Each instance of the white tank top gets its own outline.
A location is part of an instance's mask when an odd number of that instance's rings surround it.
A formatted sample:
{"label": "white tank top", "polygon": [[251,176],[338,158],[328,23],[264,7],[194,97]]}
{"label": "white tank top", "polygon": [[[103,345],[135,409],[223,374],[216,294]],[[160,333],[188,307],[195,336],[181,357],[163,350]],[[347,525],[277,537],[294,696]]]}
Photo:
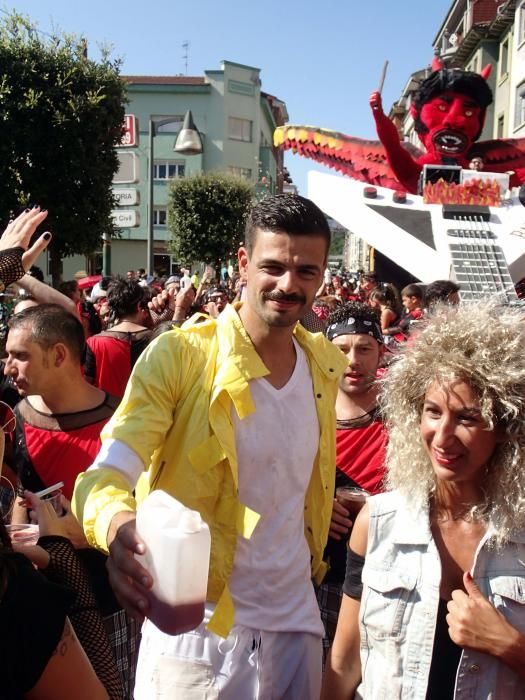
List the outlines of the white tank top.
{"label": "white tank top", "polygon": [[311,579],[310,554],[304,533],[304,502],[319,444],[319,425],[309,368],[303,351],[294,339],[297,358],[292,376],[284,387],[276,389],[264,378],[250,381],[250,390],[256,411],[241,421],[233,408],[232,417],[235,427],[239,475],[239,496],[241,501],[262,516],[249,541],[239,536],[230,587],[235,606],[235,623],[256,629],[270,631],[305,632],[322,635],[323,629]]}

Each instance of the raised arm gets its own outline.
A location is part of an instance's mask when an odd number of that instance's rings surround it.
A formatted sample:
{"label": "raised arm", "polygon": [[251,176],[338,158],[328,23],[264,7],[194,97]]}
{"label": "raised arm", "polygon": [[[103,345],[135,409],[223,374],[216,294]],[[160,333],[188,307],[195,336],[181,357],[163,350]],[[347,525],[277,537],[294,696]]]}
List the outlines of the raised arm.
{"label": "raised arm", "polygon": [[40,254],[47,247],[51,240],[51,233],[47,232],[41,235],[34,244],[30,246],[31,238],[40,224],[47,216],[47,211],[41,211],[39,207],[26,210],[15,219],[11,220],[0,238],[0,280],[3,285],[2,289],[19,280],[29,270]]}
{"label": "raised arm", "polygon": [[50,303],[59,305],[76,317],[80,318],[76,304],[70,299],[49,285],[43,283],[29,274],[25,274],[17,283],[17,285],[32,295],[38,303]]}
{"label": "raised arm", "polygon": [[376,126],[377,135],[385,149],[390,166],[396,177],[402,185],[412,192],[416,192],[418,181],[422,168],[412,157],[408,151],[402,146],[397,128],[384,112],[382,105],[381,95],[377,90],[370,95],[369,101]]}

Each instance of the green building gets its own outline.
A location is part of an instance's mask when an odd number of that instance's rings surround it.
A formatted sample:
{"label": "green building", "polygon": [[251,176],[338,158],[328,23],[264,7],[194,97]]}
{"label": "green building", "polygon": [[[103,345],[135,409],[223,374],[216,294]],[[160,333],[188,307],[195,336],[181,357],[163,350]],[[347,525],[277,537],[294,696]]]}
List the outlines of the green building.
{"label": "green building", "polygon": [[[283,186],[283,153],[273,148],[272,139],[274,129],[288,120],[285,102],[261,90],[260,69],[223,60],[219,70],[207,70],[204,76],[123,76],[128,84],[129,103],[126,112],[132,116],[126,136],[127,144],[118,150],[122,166],[114,181],[114,192],[121,203],[114,213],[119,236],[111,241],[111,272],[122,275],[129,269],[147,268],[147,240],[149,220],[148,195],[150,180],[150,128],[153,133],[153,178],[154,268],[160,274],[170,274],[177,262],[168,253],[167,209],[169,180],[178,177],[186,177],[200,171],[229,171],[254,183],[257,194],[280,192]],[[191,110],[195,124],[201,135],[204,150],[201,155],[183,156],[173,151],[176,138],[187,110]],[[94,273],[102,267],[102,250],[87,258],[77,256],[64,260],[64,279],[70,279],[79,269]]]}

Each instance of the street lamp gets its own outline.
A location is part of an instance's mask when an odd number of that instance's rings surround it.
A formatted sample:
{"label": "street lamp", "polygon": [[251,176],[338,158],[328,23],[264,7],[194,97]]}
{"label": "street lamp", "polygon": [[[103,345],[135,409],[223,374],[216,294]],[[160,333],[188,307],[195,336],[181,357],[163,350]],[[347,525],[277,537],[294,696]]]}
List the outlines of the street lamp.
{"label": "street lamp", "polygon": [[[157,122],[150,116],[149,123],[149,156],[150,160],[149,167],[148,212],[147,262],[146,268],[148,277],[154,274],[154,186],[154,138],[156,134],[156,127],[172,121],[167,119]],[[199,132],[195,126],[191,110],[187,110],[184,118],[182,127],[177,136],[173,149],[177,153],[185,155],[197,155],[203,153],[203,147],[201,137]]]}

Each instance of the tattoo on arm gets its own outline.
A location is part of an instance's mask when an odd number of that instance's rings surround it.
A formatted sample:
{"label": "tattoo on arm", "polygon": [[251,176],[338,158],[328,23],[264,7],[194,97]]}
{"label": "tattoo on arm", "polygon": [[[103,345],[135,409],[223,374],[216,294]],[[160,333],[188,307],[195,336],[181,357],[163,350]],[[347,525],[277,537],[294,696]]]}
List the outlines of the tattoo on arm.
{"label": "tattoo on arm", "polygon": [[64,658],[67,653],[69,648],[78,641],[76,637],[75,633],[68,618],[67,618],[62,636],[58,644],[53,653],[53,656],[59,655]]}

